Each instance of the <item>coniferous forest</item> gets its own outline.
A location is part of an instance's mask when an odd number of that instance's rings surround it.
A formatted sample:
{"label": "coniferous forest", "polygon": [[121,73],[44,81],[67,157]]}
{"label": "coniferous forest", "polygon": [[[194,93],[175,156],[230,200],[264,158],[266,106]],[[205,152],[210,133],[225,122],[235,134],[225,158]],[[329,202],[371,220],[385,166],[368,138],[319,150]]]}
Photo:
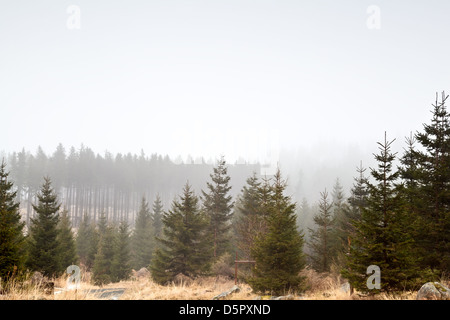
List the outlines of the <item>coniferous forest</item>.
{"label": "coniferous forest", "polygon": [[[0,301],[8,300],[153,300],[142,314],[155,316],[154,305],[165,317],[261,316],[280,319],[279,310],[302,317],[306,300],[450,300],[450,67],[449,61],[450,0],[419,1],[195,0],[149,0],[43,1],[0,1]],[[36,308],[3,307],[0,316],[17,316],[27,309],[36,314]],[[346,303],[339,303],[344,315],[365,316]],[[121,308],[132,317],[136,310],[114,302],[105,309]],[[327,310],[339,314],[337,308],[318,307],[313,303],[314,317]],[[390,309],[367,307],[390,317]],[[272,303],[267,300],[300,300],[293,303]],[[67,312],[82,311],[85,318],[87,309],[70,307]],[[55,312],[51,307],[42,317]]]}
{"label": "coniferous forest", "polygon": [[[450,270],[450,116],[447,105],[448,96],[442,93],[433,102],[429,119],[424,119],[423,128],[407,137],[394,137],[388,132],[380,132],[380,140],[373,143],[373,158],[376,166],[365,168],[361,162],[354,172],[354,183],[350,190],[345,190],[337,178],[331,191],[324,188],[315,207],[305,200],[299,204],[287,191],[288,182],[281,165],[273,176],[260,175],[259,164],[228,164],[223,156],[213,164],[199,163],[175,163],[167,157],[108,153],[102,156],[83,146],[78,150],[59,145],[53,154],[47,155],[40,148],[35,155],[26,150],[10,153],[2,161],[0,168],[0,273],[2,290],[8,290],[8,283],[37,271],[48,277],[56,277],[65,273],[68,266],[79,265],[92,274],[92,282],[99,285],[129,279],[133,270],[148,268],[155,283],[168,285],[180,274],[191,279],[207,275],[219,275],[218,262],[233,267],[235,255],[254,262],[243,278],[256,292],[277,295],[305,290],[305,280],[301,273],[307,267],[319,273],[336,273],[348,281],[353,289],[373,294],[383,292],[395,293],[405,290],[417,290],[424,283],[445,278]],[[381,272],[381,286],[368,288],[368,266],[376,266]],[[403,143],[403,153],[392,152],[393,143]]]}

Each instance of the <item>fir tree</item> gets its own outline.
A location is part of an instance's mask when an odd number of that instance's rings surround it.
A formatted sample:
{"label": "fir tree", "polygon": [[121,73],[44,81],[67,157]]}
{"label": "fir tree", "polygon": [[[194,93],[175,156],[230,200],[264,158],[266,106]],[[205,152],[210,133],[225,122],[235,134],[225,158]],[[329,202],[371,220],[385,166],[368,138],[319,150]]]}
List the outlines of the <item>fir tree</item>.
{"label": "fir tree", "polygon": [[58,235],[59,234],[58,225],[60,219],[59,214],[60,203],[54,190],[51,185],[51,181],[49,177],[45,177],[43,185],[37,195],[38,203],[32,206],[38,216],[31,219],[29,243],[28,248],[27,266],[32,270],[41,272],[46,276],[55,276],[64,272],[66,266],[62,266],[61,255],[61,248]]}
{"label": "fir tree", "polygon": [[267,213],[266,218],[267,231],[259,236],[256,240],[251,253],[257,263],[253,270],[253,276],[248,280],[254,291],[263,293],[268,292],[273,295],[278,295],[283,294],[289,291],[297,291],[302,290],[303,279],[299,274],[305,264],[303,253],[303,235],[299,233],[296,226],[295,203],[292,203],[290,197],[284,195],[286,185],[281,176],[280,170],[278,170],[274,178],[270,200],[264,202],[264,209]]}
{"label": "fir tree", "polygon": [[332,211],[333,205],[328,198],[328,192],[325,190],[319,194],[321,195],[319,202],[319,213],[314,216],[313,218],[315,225],[315,229],[310,229],[310,239],[309,246],[311,250],[310,258],[312,262],[312,267],[318,272],[329,272],[331,264],[334,258],[334,241],[332,232],[334,231],[334,221]]}
{"label": "fir tree", "polygon": [[228,185],[230,178],[227,174],[226,162],[223,157],[219,161],[217,166],[213,170],[213,174],[210,175],[212,183],[208,182],[207,184],[208,192],[202,191],[203,197],[203,203],[204,209],[210,220],[210,232],[213,237],[213,249],[214,257],[217,257],[229,250],[230,238],[229,232],[231,227],[232,209],[233,205],[231,195],[228,194],[232,187]]}
{"label": "fir tree", "polygon": [[89,270],[92,268],[98,248],[99,235],[96,229],[95,223],[90,221],[89,214],[85,213],[82,220],[77,233],[76,239],[76,243],[77,253],[79,257],[81,263]]}
{"label": "fir tree", "polygon": [[97,231],[99,235],[99,237],[102,237],[107,231],[109,225],[108,220],[108,219],[105,212],[102,212],[99,216],[99,218],[97,222]]}
{"label": "fir tree", "polygon": [[136,271],[143,267],[147,267],[150,263],[152,255],[154,248],[154,230],[152,224],[151,214],[148,205],[148,203],[145,198],[142,198],[141,203],[140,209],[138,213],[136,218],[134,231],[131,239],[132,249],[132,258],[133,256],[132,266]]}
{"label": "fir tree", "polygon": [[345,204],[345,196],[343,188],[340,182],[339,178],[337,178],[334,185],[333,184],[333,189],[331,194],[332,196],[332,206],[333,214],[335,217],[339,216],[342,212],[343,208]]}
{"label": "fir tree", "polygon": [[409,210],[413,211],[420,205],[415,201],[418,201],[420,192],[419,189],[419,154],[416,148],[416,143],[417,141],[411,132],[411,135],[405,139],[406,147],[403,155],[400,159],[401,166],[398,168],[401,179],[402,178],[405,194],[405,199],[409,205]]}
{"label": "fir tree", "polygon": [[414,175],[405,178],[410,181],[409,194],[416,186],[411,184],[415,179],[418,185],[417,192],[420,196],[415,200],[415,206],[419,217],[417,243],[422,259],[421,268],[430,268],[439,276],[449,272],[450,268],[450,226],[450,123],[446,102],[449,97],[443,93],[440,102],[436,93],[436,101],[433,105],[431,124],[424,124],[423,132],[419,132],[414,136],[422,149],[413,153],[413,160],[417,159],[417,166],[405,165],[407,172]]}
{"label": "fir tree", "polygon": [[368,190],[368,181],[365,176],[365,172],[367,169],[363,167],[362,162],[361,162],[359,168],[358,166],[356,170],[358,174],[354,179],[354,182],[350,192],[351,194],[348,200],[349,205],[351,209],[350,211],[352,212],[349,216],[350,220],[357,219],[360,217],[362,208],[365,208],[367,204]]}
{"label": "fir tree", "polygon": [[350,192],[350,196],[347,200],[347,205],[344,206],[340,219],[336,219],[336,231],[338,235],[338,241],[340,241],[340,248],[338,259],[340,265],[346,264],[344,256],[349,253],[351,243],[355,233],[354,223],[360,221],[361,215],[361,210],[367,206],[368,191],[367,186],[368,181],[365,175],[366,168],[362,167],[362,161],[356,169],[358,175],[354,178],[354,182]]}
{"label": "fir tree", "polygon": [[393,141],[388,142],[385,133],[385,138],[383,143],[378,142],[380,153],[375,155],[378,165],[378,169],[371,169],[371,174],[376,184],[368,183],[369,196],[367,200],[367,207],[362,209],[360,221],[354,222],[356,233],[351,245],[347,265],[342,274],[347,278],[352,286],[362,291],[369,291],[366,284],[367,278],[366,272],[369,265],[377,265],[381,271],[381,290],[375,289],[374,293],[381,291],[396,292],[413,287],[417,272],[412,251],[413,240],[411,227],[408,222],[403,200],[396,184],[399,172],[392,169],[396,154],[390,152]]}
{"label": "fir tree", "polygon": [[116,231],[113,225],[108,224],[104,213],[99,220],[98,226],[99,232],[99,239],[98,250],[95,256],[92,272],[93,283],[97,285],[104,285],[109,283],[114,280],[112,266],[115,255],[116,243]]}
{"label": "fir tree", "polygon": [[261,183],[254,172],[253,175],[247,179],[247,185],[243,187],[240,195],[235,203],[235,207],[233,217],[235,221],[233,222],[236,238],[236,245],[240,256],[249,257],[255,240],[259,233],[264,232],[265,228],[265,222],[263,212],[262,212],[260,188]]}
{"label": "fir tree", "polygon": [[332,201],[333,223],[331,235],[332,249],[332,256],[333,262],[339,265],[343,263],[342,261],[342,254],[344,254],[348,248],[347,243],[347,235],[345,231],[345,225],[348,223],[346,213],[348,204],[345,200],[345,195],[341,184],[339,178],[337,178],[333,187],[332,196]]}
{"label": "fir tree", "polygon": [[74,235],[72,231],[72,227],[70,222],[70,218],[66,209],[64,209],[61,214],[60,220],[58,226],[58,230],[59,230],[57,239],[60,246],[60,251],[61,255],[60,257],[63,269],[71,265],[78,265],[78,257],[76,249],[76,244]]}
{"label": "fir tree", "polygon": [[10,278],[17,272],[23,271],[24,263],[23,259],[24,251],[25,238],[23,234],[23,230],[24,224],[21,220],[19,209],[19,203],[15,201],[16,197],[16,193],[13,189],[13,183],[8,178],[9,174],[6,170],[6,164],[3,160],[0,169],[0,277],[2,282],[8,283]]}
{"label": "fir tree", "polygon": [[128,224],[124,219],[120,224],[118,229],[116,245],[114,257],[111,268],[112,276],[113,281],[116,282],[129,279],[132,270],[130,262],[131,253],[130,242],[130,233]]}
{"label": "fir tree", "polygon": [[152,223],[155,236],[157,237],[161,236],[163,224],[162,223],[163,210],[163,206],[161,198],[159,194],[157,194],[156,198],[154,201],[152,208]]}
{"label": "fir tree", "polygon": [[163,224],[163,236],[157,239],[161,242],[162,246],[156,250],[150,267],[153,279],[158,283],[163,284],[172,281],[174,277],[180,273],[189,277],[194,277],[203,274],[209,270],[211,259],[211,238],[208,230],[209,222],[207,217],[200,209],[198,205],[198,198],[191,189],[190,185],[186,182],[180,201],[174,200],[170,211],[163,216],[162,220]]}

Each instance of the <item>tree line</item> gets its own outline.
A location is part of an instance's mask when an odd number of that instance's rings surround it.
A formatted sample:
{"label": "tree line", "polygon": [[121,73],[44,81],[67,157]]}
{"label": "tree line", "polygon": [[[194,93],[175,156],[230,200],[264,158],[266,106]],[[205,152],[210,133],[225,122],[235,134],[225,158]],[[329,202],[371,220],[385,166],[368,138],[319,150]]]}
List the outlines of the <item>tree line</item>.
{"label": "tree line", "polygon": [[[450,262],[449,234],[450,220],[450,131],[449,116],[446,106],[447,96],[443,93],[440,102],[437,97],[433,105],[431,122],[407,139],[403,154],[399,156],[391,151],[395,139],[388,139],[387,132],[378,144],[378,152],[373,155],[378,167],[365,169],[360,163],[348,199],[337,179],[330,196],[327,190],[322,191],[312,227],[298,226],[303,217],[297,215],[297,204],[286,193],[287,184],[279,169],[273,177],[261,177],[256,173],[250,174],[237,196],[233,199],[227,165],[223,157],[215,166],[206,185],[206,190],[196,193],[189,180],[183,182],[184,187],[166,210],[158,196],[151,207],[144,196],[140,199],[139,210],[132,229],[125,218],[118,221],[103,213],[95,220],[85,212],[74,236],[66,210],[61,210],[57,194],[51,187],[50,179],[46,178],[37,195],[37,203],[32,206],[38,216],[31,218],[29,233],[24,235],[17,199],[17,191],[9,179],[3,162],[0,171],[0,234],[2,238],[0,276],[3,280],[24,266],[50,274],[63,272],[62,266],[73,264],[78,259],[92,271],[94,282],[101,284],[128,278],[132,268],[149,267],[153,281],[164,285],[172,282],[178,274],[194,277],[211,274],[211,266],[227,255],[236,253],[255,261],[252,271],[245,279],[255,291],[273,294],[304,290],[305,282],[300,273],[307,265],[321,273],[331,272],[334,267],[357,290],[368,291],[366,283],[368,266],[375,265],[381,269],[381,288],[371,292],[395,292],[417,287],[421,282],[438,279],[448,273]],[[307,203],[301,203],[301,211],[307,210]],[[305,232],[310,234],[305,242]]]}
{"label": "tree line", "polygon": [[[97,221],[102,212],[116,222],[127,219],[130,224],[134,223],[135,215],[139,209],[141,199],[144,195],[148,200],[154,200],[158,193],[162,201],[166,206],[179,191],[178,186],[183,184],[187,178],[196,190],[203,188],[203,184],[215,163],[205,162],[204,158],[193,160],[190,156],[184,163],[180,158],[173,162],[169,157],[156,154],[146,155],[142,150],[140,154],[113,154],[107,151],[103,155],[97,154],[90,148],[83,145],[78,149],[71,146],[68,150],[60,143],[50,156],[39,146],[34,154],[24,149],[19,152],[12,152],[6,156],[9,170],[17,191],[16,200],[20,205],[27,227],[35,213],[33,205],[36,201],[36,195],[41,186],[43,177],[48,175],[52,180],[52,184],[64,206],[68,210],[73,226],[77,228],[80,224],[84,214],[90,215],[93,220]],[[236,187],[245,184],[245,177],[253,171],[259,172],[260,168],[259,164],[236,163],[228,168]]]}

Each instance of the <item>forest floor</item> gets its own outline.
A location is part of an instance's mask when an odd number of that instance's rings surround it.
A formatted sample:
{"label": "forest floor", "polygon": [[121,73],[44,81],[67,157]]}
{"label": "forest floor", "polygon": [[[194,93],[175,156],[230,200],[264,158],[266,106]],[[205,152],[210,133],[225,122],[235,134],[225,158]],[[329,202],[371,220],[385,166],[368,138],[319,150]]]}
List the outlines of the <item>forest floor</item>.
{"label": "forest floor", "polygon": [[[194,280],[179,281],[165,286],[159,285],[152,281],[149,276],[131,278],[131,280],[100,286],[91,285],[86,277],[81,280],[76,289],[67,285],[67,276],[54,280],[55,287],[52,293],[47,293],[39,287],[35,287],[24,289],[17,288],[0,296],[0,300],[210,300],[234,287],[236,281],[228,277],[205,277]],[[306,283],[309,289],[300,294],[292,294],[289,299],[298,300],[365,300],[369,299],[384,300],[397,300],[401,299],[414,300],[417,292],[405,292],[400,295],[393,295],[381,294],[374,296],[367,296],[356,292],[350,295],[348,288],[339,276],[325,275],[320,275],[311,270],[305,270]],[[239,291],[227,296],[225,300],[249,300],[270,299],[270,296],[261,296],[253,292],[250,286],[245,283],[238,283]]]}

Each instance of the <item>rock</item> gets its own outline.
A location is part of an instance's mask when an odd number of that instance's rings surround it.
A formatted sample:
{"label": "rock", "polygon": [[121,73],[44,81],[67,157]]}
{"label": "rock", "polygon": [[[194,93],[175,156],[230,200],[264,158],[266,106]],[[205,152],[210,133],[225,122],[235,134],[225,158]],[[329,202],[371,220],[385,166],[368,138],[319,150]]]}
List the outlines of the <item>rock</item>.
{"label": "rock", "polygon": [[137,278],[145,278],[150,277],[150,272],[147,268],[143,267],[137,271],[136,270],[134,276]]}
{"label": "rock", "polygon": [[256,300],[295,300],[295,297],[293,295],[289,294],[290,295],[282,296],[266,296],[268,295],[262,296],[258,296],[253,299]]}
{"label": "rock", "polygon": [[438,282],[427,282],[420,288],[417,294],[416,300],[450,300],[450,289],[442,284]]}
{"label": "rock", "polygon": [[346,282],[340,287],[340,291],[345,293],[350,294],[351,292],[351,288],[349,283],[347,282]]}
{"label": "rock", "polygon": [[235,285],[228,291],[222,293],[214,297],[213,296],[213,300],[221,300],[228,296],[232,294],[240,291],[241,289],[236,285]]}
{"label": "rock", "polygon": [[271,297],[270,301],[271,300],[294,300],[294,296],[290,294],[285,296]]}

